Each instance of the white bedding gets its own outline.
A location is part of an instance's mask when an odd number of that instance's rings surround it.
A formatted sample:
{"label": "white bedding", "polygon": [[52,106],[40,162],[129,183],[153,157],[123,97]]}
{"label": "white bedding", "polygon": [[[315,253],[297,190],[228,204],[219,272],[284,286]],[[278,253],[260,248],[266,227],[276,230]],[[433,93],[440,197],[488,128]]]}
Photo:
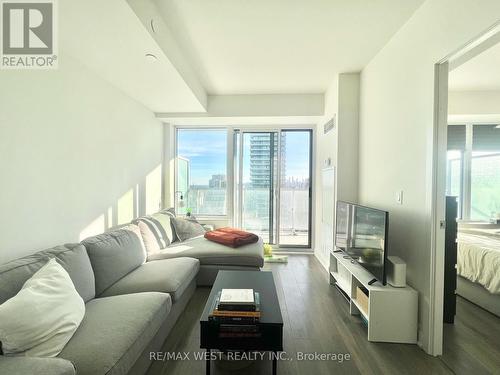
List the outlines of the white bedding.
{"label": "white bedding", "polygon": [[464,277],[473,282],[481,284],[491,293],[496,294],[500,294],[500,232],[487,230],[475,230],[477,231],[468,230],[466,231],[459,231],[458,237],[457,271],[460,276]]}

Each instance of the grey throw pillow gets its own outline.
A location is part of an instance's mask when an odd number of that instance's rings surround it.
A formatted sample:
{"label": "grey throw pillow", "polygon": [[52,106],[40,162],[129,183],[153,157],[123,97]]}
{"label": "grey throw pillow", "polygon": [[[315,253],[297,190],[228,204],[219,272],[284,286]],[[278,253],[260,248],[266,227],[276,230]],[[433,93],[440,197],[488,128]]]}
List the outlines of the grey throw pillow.
{"label": "grey throw pillow", "polygon": [[204,235],[206,231],[196,220],[192,218],[188,219],[180,218],[172,218],[171,221],[174,227],[176,234],[180,241],[184,241],[188,239],[202,235]]}

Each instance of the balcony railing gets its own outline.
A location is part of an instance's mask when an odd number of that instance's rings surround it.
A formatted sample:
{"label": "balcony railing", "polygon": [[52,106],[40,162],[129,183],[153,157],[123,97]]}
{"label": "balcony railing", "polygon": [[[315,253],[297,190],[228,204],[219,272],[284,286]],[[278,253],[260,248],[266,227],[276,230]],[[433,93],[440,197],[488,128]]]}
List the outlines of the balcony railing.
{"label": "balcony railing", "polygon": [[[309,188],[280,188],[280,231],[286,231],[291,233],[308,231],[309,206]],[[185,204],[183,208],[177,209],[181,214],[185,213],[187,208],[190,208],[192,213],[199,216],[206,216],[227,215],[227,194],[226,189],[214,188],[197,189],[191,189],[185,194],[184,199]],[[268,227],[269,217],[269,189],[265,187],[245,187],[243,189],[243,214],[245,229],[259,231]]]}

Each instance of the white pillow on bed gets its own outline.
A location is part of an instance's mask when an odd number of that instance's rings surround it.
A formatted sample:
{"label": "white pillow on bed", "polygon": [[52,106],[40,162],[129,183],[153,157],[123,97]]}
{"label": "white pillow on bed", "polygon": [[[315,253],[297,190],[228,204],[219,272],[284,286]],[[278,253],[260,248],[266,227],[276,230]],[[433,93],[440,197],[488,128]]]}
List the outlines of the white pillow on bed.
{"label": "white pillow on bed", "polygon": [[76,290],[70,277],[66,271],[55,259],[51,260],[26,281],[22,288],[16,295],[0,305],[0,341],[5,355],[18,355],[38,357],[54,357],[59,354],[78,328],[85,314],[85,305],[83,300]]}

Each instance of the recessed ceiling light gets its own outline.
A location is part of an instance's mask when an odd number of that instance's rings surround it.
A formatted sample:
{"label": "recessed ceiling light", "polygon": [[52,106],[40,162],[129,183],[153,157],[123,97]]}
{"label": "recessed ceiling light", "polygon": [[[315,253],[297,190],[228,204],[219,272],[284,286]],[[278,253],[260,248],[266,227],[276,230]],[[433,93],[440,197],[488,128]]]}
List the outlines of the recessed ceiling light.
{"label": "recessed ceiling light", "polygon": [[158,59],[159,58],[155,55],[150,53],[146,53],[145,56],[148,61],[153,62],[157,61]]}
{"label": "recessed ceiling light", "polygon": [[500,129],[500,124],[495,127],[495,128]]}
{"label": "recessed ceiling light", "polygon": [[151,19],[150,23],[151,29],[153,32],[154,33],[156,33],[156,31],[154,19]]}

